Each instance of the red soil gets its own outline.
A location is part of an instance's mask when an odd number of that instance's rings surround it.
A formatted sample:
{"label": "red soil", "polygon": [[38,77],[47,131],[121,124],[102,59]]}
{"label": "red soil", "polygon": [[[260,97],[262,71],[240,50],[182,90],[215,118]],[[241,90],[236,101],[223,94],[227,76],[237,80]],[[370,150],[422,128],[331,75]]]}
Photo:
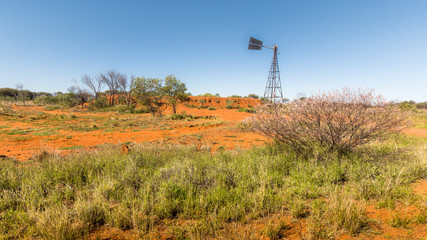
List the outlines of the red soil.
{"label": "red soil", "polygon": [[[180,121],[175,121],[166,128],[153,127],[147,128],[113,128],[108,130],[74,131],[63,129],[57,130],[55,134],[51,134],[47,136],[40,136],[35,134],[17,135],[0,134],[0,139],[4,144],[0,145],[0,154],[20,160],[26,160],[44,151],[65,154],[72,152],[73,147],[80,148],[89,148],[106,143],[117,144],[129,142],[137,143],[148,142],[190,144],[200,147],[207,147],[213,150],[220,149],[248,148],[266,143],[267,139],[259,134],[242,131],[235,127],[237,122],[249,117],[251,113],[239,112],[235,109],[227,109],[221,108],[229,105],[250,108],[261,104],[260,100],[252,99],[233,99],[214,97],[190,97],[190,101],[177,106],[177,112],[183,112],[195,116],[212,116],[216,119],[202,120],[191,120],[192,125],[184,124]],[[47,132],[50,127],[57,127],[64,123],[55,123],[39,120],[33,122],[26,119],[41,113],[46,113],[50,115],[57,115],[74,116],[76,120],[71,120],[65,124],[78,126],[78,120],[82,118],[99,117],[103,118],[95,124],[100,125],[109,119],[116,119],[120,124],[120,119],[136,117],[134,114],[118,114],[114,112],[96,113],[76,110],[60,110],[46,111],[43,107],[29,106],[13,106],[12,110],[22,116],[16,120],[11,120],[0,117],[0,131],[42,129]],[[149,114],[136,115],[142,120],[152,118]],[[166,109],[166,115],[172,113],[172,109]],[[206,106],[215,108],[210,110]],[[204,108],[196,108],[203,105]]]}
{"label": "red soil", "polygon": [[410,128],[404,131],[405,134],[417,136],[422,137],[427,137],[427,129],[414,128]]}

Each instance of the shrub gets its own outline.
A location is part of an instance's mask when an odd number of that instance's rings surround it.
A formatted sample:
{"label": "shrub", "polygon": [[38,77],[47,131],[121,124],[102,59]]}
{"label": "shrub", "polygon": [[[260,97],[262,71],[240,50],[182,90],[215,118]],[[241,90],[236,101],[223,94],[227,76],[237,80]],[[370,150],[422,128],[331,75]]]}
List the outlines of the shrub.
{"label": "shrub", "polygon": [[259,99],[259,96],[255,94],[250,94],[249,93],[248,98]]}
{"label": "shrub", "polygon": [[136,78],[132,80],[131,89],[132,94],[137,101],[149,111],[154,116],[163,116],[163,110],[167,107],[167,103],[163,100],[166,95],[163,89],[164,88],[162,79],[152,78],[146,78],[142,77],[140,78]]}
{"label": "shrub", "polygon": [[230,99],[226,101],[226,107],[224,108],[229,109],[238,109],[240,108],[239,104],[237,104],[235,100]]}
{"label": "shrub", "polygon": [[44,96],[38,96],[34,99],[34,103],[38,105],[56,104],[59,104],[59,99],[52,96],[48,96],[42,95]]}
{"label": "shrub", "polygon": [[295,100],[286,105],[282,104],[268,104],[259,108],[254,116],[249,120],[248,124],[254,130],[258,131],[279,142],[287,144],[294,148],[298,153],[308,153],[313,152],[319,146],[323,149],[330,151],[347,152],[359,146],[370,142],[383,136],[389,132],[398,132],[404,128],[408,123],[405,113],[396,106],[390,104],[381,96],[375,96],[372,90],[353,90],[346,88],[340,90],[336,90],[312,96],[303,100]]}
{"label": "shrub", "polygon": [[0,115],[11,115],[13,111],[12,112],[11,106],[4,104],[3,105],[0,101]]}
{"label": "shrub", "polygon": [[149,113],[149,111],[147,109],[143,108],[141,109],[134,109],[129,112],[133,114],[138,114]]}
{"label": "shrub", "polygon": [[406,101],[402,102],[398,104],[399,108],[405,111],[411,111],[416,112],[417,110],[417,108],[414,101]]}
{"label": "shrub", "polygon": [[78,202],[78,204],[76,204],[76,208],[78,217],[84,224],[90,228],[94,228],[98,226],[100,226],[104,224],[106,220],[106,212],[104,208],[102,207],[101,203],[92,201],[87,201],[83,202]]}
{"label": "shrub", "polygon": [[256,109],[251,107],[249,108],[242,108],[237,111],[240,112],[255,113],[256,111]]}
{"label": "shrub", "polygon": [[260,100],[265,104],[271,103],[273,102],[269,99],[264,97],[261,97]]}
{"label": "shrub", "polygon": [[104,108],[108,106],[108,98],[104,95],[100,95],[98,98],[93,101],[90,102],[89,107],[92,109],[100,109]]}
{"label": "shrub", "polygon": [[272,224],[274,223],[270,223],[266,230],[266,235],[272,240],[278,240],[283,238],[284,236],[283,232],[290,229],[290,225],[289,227],[285,222],[281,222],[277,225]]}
{"label": "shrub", "polygon": [[427,102],[419,102],[421,103],[417,103],[416,106],[418,109],[427,109]]}
{"label": "shrub", "polygon": [[219,96],[210,93],[206,93],[204,94],[199,95],[197,96],[210,97],[217,97]]}
{"label": "shrub", "polygon": [[201,103],[201,107],[202,105],[203,107],[206,102],[206,99],[199,99],[199,102]]}
{"label": "shrub", "polygon": [[9,97],[13,98],[18,94],[18,90],[17,89],[7,88],[0,88],[0,96],[3,97]]}
{"label": "shrub", "polygon": [[368,226],[369,222],[368,218],[365,215],[363,206],[359,206],[354,200],[345,195],[336,192],[332,193],[327,203],[322,200],[316,199],[311,204],[311,214],[308,220],[309,224],[308,229],[308,233],[311,238],[318,239],[333,239],[340,230],[346,230],[351,235],[356,235]]}
{"label": "shrub", "polygon": [[402,216],[400,212],[397,212],[391,220],[390,219],[389,225],[396,228],[408,228],[408,227],[411,222],[411,218],[410,218],[406,216]]}
{"label": "shrub", "polygon": [[190,119],[195,118],[191,115],[187,114],[184,112],[180,113],[178,115],[178,113],[170,115],[170,119],[173,120],[181,120],[189,118]]}

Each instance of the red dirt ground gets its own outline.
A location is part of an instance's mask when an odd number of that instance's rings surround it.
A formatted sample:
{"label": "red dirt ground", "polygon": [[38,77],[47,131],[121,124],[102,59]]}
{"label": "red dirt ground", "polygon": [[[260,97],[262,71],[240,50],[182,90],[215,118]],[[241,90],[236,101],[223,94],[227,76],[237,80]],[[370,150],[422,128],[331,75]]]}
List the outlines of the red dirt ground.
{"label": "red dirt ground", "polygon": [[[252,115],[246,112],[239,112],[235,109],[227,109],[221,108],[232,103],[230,99],[213,97],[209,98],[201,97],[190,97],[190,101],[177,107],[177,113],[183,112],[195,116],[210,116],[216,118],[207,120],[203,119],[191,120],[186,124],[181,121],[164,121],[169,126],[161,128],[154,126],[147,128],[130,127],[126,128],[113,127],[106,129],[83,131],[75,131],[62,128],[45,136],[37,133],[45,132],[58,126],[63,126],[61,122],[50,122],[37,119],[33,121],[34,117],[44,113],[50,118],[57,116],[65,116],[70,119],[64,124],[80,126],[78,119],[87,119],[91,122],[91,117],[102,118],[94,124],[99,125],[108,120],[115,120],[119,126],[121,118],[133,118],[137,121],[154,119],[148,114],[141,114],[137,116],[133,114],[118,114],[114,112],[96,113],[86,111],[60,110],[46,111],[44,107],[30,106],[13,106],[12,110],[24,117],[11,120],[0,117],[0,130],[9,131],[5,134],[0,132],[0,140],[4,143],[0,147],[0,154],[19,160],[26,160],[44,151],[66,154],[72,152],[72,148],[89,148],[106,143],[119,144],[131,142],[136,143],[149,142],[191,144],[201,147],[207,147],[213,150],[220,149],[248,148],[263,144],[268,140],[264,137],[254,133],[242,131],[236,127],[236,123]],[[249,107],[260,105],[261,101],[254,99],[232,99],[234,106]],[[23,135],[15,134],[11,131],[31,131],[35,129],[39,131]],[[218,108],[212,111],[205,108],[196,108],[202,105]],[[172,109],[167,109],[165,115],[172,113]],[[24,115],[30,115],[29,120]]]}
{"label": "red dirt ground", "polygon": [[427,129],[415,128],[410,128],[406,130],[405,129],[404,133],[410,135],[422,137],[427,137]]}

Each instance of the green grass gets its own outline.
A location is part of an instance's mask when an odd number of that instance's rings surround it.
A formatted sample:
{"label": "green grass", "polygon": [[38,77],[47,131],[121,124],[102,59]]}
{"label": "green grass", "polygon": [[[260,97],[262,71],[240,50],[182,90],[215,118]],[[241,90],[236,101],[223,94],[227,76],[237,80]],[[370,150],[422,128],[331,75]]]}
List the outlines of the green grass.
{"label": "green grass", "polygon": [[276,225],[272,223],[270,223],[267,227],[266,232],[266,236],[267,236],[272,240],[276,240],[283,239],[284,235],[285,237],[284,231],[291,229],[289,228],[291,227],[286,224],[287,223],[281,222],[280,223]]}
{"label": "green grass", "polygon": [[48,105],[50,106],[46,106],[43,108],[47,111],[51,111],[59,109],[61,109],[61,106],[55,105]]}
{"label": "green grass", "polygon": [[408,228],[409,224],[411,223],[412,219],[406,216],[402,216],[398,211],[393,217],[391,221],[390,222],[390,226],[398,228]]}
{"label": "green grass", "polygon": [[18,136],[20,137],[16,137],[15,136],[14,141],[26,141],[32,139],[30,137],[22,136]]}
{"label": "green grass", "polygon": [[427,129],[427,111],[420,111],[416,113],[413,113],[411,117],[414,123],[414,127],[418,128]]}
{"label": "green grass", "polygon": [[77,146],[73,146],[67,147],[59,148],[59,150],[66,150],[79,149],[84,147],[85,146],[78,145]]}
{"label": "green grass", "polygon": [[30,133],[30,131],[26,130],[12,129],[10,130],[0,130],[0,134],[13,135],[26,135]]}
{"label": "green grass", "polygon": [[243,112],[254,113],[256,112],[256,109],[254,108],[241,108],[237,111],[239,112]]}
{"label": "green grass", "polygon": [[55,131],[43,131],[41,132],[36,132],[32,133],[32,135],[37,136],[47,136],[56,135],[59,133]]}
{"label": "green grass", "polygon": [[[45,154],[36,160],[23,162],[0,161],[0,239],[31,238],[65,239],[88,238],[88,234],[105,225],[111,228],[131,231],[139,236],[152,236],[163,223],[168,224],[175,220],[191,221],[186,227],[176,224],[169,225],[169,231],[183,238],[197,239],[220,237],[222,233],[227,238],[224,226],[231,224],[240,224],[283,211],[287,212],[294,220],[305,219],[307,229],[306,238],[331,238],[339,236],[342,231],[355,236],[369,227],[369,221],[363,210],[364,203],[417,201],[408,184],[427,176],[426,164],[422,158],[426,152],[424,141],[411,140],[412,144],[406,148],[403,137],[394,141],[375,144],[346,155],[331,154],[323,156],[320,162],[318,158],[308,159],[301,158],[284,146],[274,145],[248,150],[220,151],[214,154],[209,151],[200,151],[196,147],[174,146],[159,147],[149,144],[133,145],[128,155],[120,155],[120,146],[100,146],[92,152],[81,151],[66,157],[53,154]],[[283,223],[266,226],[264,234],[273,239],[283,238],[291,226]],[[405,226],[406,222],[396,219],[395,226]],[[423,222],[425,218],[420,215],[418,222]],[[81,145],[62,149],[77,149]]]}

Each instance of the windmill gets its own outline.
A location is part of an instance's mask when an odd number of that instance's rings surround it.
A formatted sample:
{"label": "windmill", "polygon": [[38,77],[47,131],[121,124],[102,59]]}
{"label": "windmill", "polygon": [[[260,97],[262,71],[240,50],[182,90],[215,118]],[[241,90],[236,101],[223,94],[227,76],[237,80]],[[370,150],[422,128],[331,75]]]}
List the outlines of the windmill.
{"label": "windmill", "polygon": [[264,48],[273,49],[273,58],[272,63],[270,68],[267,82],[266,87],[264,93],[264,98],[270,99],[274,103],[283,103],[283,97],[281,85],[280,74],[277,56],[278,52],[278,48],[276,44],[272,47],[268,46],[264,46],[262,41],[251,37],[250,38],[248,49],[251,50],[261,50],[263,46]]}

